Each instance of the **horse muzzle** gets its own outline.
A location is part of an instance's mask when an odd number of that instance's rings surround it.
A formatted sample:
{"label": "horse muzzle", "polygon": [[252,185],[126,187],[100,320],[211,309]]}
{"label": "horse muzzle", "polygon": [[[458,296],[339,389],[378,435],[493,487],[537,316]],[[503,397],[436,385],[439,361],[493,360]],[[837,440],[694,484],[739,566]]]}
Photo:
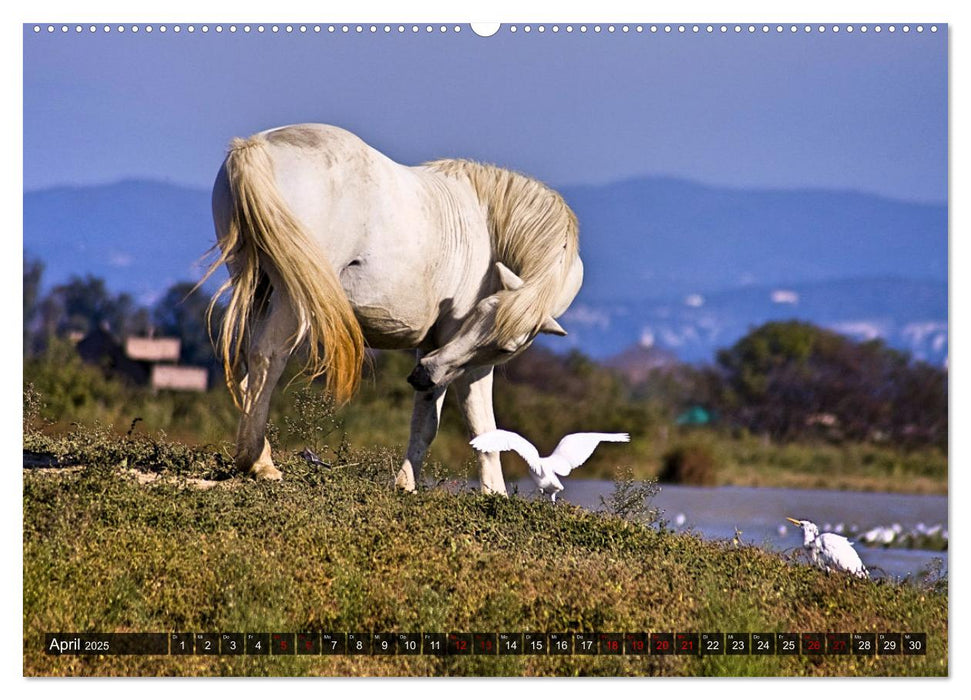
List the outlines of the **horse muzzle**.
{"label": "horse muzzle", "polygon": [[424,365],[418,363],[406,379],[416,391],[428,391],[434,388],[435,384],[432,379],[429,372]]}

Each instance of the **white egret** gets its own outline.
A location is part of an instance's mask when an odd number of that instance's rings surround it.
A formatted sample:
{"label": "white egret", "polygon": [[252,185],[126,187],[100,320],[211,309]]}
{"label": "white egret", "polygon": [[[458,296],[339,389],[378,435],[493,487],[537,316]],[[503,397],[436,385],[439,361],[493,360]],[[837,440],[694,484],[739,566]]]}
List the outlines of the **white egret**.
{"label": "white egret", "polygon": [[885,546],[890,545],[898,535],[891,527],[877,526],[860,535],[861,540],[868,544],[879,544]]}
{"label": "white egret", "polygon": [[820,534],[819,529],[813,522],[806,520],[798,520],[788,517],[788,521],[802,528],[804,539],[803,546],[809,552],[814,563],[828,572],[833,570],[848,572],[860,578],[868,578],[869,574],[851,543],[847,538],[833,533],[826,533]]}
{"label": "white egret", "polygon": [[551,500],[555,503],[557,493],[563,490],[563,486],[558,477],[566,476],[586,461],[600,442],[629,442],[630,438],[628,433],[578,433],[565,435],[549,456],[541,457],[536,447],[523,437],[514,432],[503,430],[493,430],[476,437],[470,443],[473,448],[481,452],[497,452],[511,450],[515,451],[526,461],[530,468],[530,474],[542,493],[551,495]]}

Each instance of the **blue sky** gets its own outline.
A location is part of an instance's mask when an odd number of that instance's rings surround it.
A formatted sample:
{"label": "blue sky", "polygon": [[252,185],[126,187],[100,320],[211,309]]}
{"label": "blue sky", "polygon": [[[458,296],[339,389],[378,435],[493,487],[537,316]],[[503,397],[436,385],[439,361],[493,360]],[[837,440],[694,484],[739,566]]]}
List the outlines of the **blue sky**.
{"label": "blue sky", "polygon": [[102,183],[136,176],[208,188],[230,137],[288,123],[316,120],[345,126],[397,161],[410,164],[438,157],[470,157],[521,170],[556,185],[605,182],[645,174],[677,176],[720,185],[769,188],[817,187],[858,190],[911,200],[942,202],[947,198],[947,32],[788,32],[733,32],[695,33],[606,32],[510,33],[506,27],[490,39],[474,36],[464,24],[462,33],[330,33],[257,34],[152,32],[38,33],[24,26],[24,188],[30,190],[58,184]]}

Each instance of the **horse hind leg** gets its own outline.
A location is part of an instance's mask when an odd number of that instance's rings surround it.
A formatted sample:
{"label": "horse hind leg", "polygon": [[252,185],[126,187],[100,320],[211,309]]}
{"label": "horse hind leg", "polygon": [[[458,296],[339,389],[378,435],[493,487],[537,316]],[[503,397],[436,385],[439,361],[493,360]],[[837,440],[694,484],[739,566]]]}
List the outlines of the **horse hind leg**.
{"label": "horse hind leg", "polygon": [[279,480],[283,476],[273,463],[269,443],[265,436],[271,395],[285,368],[291,352],[290,343],[298,325],[287,299],[277,291],[273,297],[269,313],[258,327],[247,353],[247,374],[241,384],[243,409],[237,433],[237,450],[235,460],[237,469],[257,479]]}

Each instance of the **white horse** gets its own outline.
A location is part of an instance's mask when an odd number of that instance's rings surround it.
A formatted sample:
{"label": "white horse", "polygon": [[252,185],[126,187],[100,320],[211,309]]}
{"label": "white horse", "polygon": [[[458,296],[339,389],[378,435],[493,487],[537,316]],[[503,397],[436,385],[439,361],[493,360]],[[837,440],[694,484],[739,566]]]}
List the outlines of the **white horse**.
{"label": "white horse", "polygon": [[[539,333],[566,334],[554,319],[567,309],[583,282],[576,217],[558,194],[537,181],[511,171],[462,160],[441,160],[410,168],[394,162],[345,130],[326,125],[304,124],[273,129],[233,143],[216,179],[211,200],[220,254],[206,276],[225,263],[230,276],[209,305],[228,289],[232,290],[217,342],[230,391],[242,413],[237,436],[236,467],[257,478],[280,479],[265,434],[270,396],[292,352],[303,343],[308,351],[307,373],[312,377],[325,375],[328,392],[341,404],[351,397],[359,381],[365,346],[383,349],[417,348],[418,362],[408,379],[416,391],[408,450],[395,482],[400,489],[414,490],[427,449],[437,432],[446,388],[453,384],[472,437],[496,429],[492,400],[493,367],[525,350]],[[506,493],[498,453],[478,453],[482,491]]]}

